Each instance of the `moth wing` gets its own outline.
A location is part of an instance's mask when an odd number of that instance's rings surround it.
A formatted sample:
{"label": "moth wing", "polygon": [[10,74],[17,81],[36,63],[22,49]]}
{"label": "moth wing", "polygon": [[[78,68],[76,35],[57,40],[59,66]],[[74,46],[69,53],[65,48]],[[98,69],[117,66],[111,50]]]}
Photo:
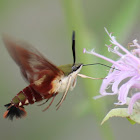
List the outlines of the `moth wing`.
{"label": "moth wing", "polygon": [[[44,80],[50,80],[55,77],[63,74],[63,71],[61,70],[56,66],[49,61],[36,49],[29,44],[26,43],[22,41],[15,41],[9,37],[8,36],[4,36],[3,39],[5,45],[9,53],[13,59],[20,68],[21,72],[23,76],[29,83],[33,83],[35,81],[39,79],[44,75],[48,75],[46,79]],[[50,77],[49,75],[50,73]]]}

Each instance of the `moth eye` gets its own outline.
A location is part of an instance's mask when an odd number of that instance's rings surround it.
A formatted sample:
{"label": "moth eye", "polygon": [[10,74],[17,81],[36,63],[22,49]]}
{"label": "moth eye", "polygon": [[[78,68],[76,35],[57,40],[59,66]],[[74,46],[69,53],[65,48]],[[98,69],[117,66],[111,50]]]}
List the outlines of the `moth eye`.
{"label": "moth eye", "polygon": [[72,71],[76,71],[82,66],[80,65],[78,66],[74,66],[72,67]]}
{"label": "moth eye", "polygon": [[76,71],[77,69],[76,65],[75,67],[74,65],[72,68],[72,71]]}

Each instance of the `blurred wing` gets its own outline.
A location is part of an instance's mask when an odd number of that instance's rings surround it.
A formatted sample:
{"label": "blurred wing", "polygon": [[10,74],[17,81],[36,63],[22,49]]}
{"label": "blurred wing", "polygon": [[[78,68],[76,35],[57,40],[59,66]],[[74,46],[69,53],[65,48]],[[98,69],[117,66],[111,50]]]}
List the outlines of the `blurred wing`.
{"label": "blurred wing", "polygon": [[6,47],[9,53],[13,59],[20,68],[22,74],[27,81],[31,83],[37,80],[43,76],[43,75],[49,73],[47,72],[51,72],[53,75],[54,76],[58,75],[63,74],[63,71],[62,71],[54,65],[47,60],[46,60],[44,56],[39,53],[37,49],[36,49],[30,45],[24,42],[18,42],[14,41],[10,38],[6,36],[4,36],[3,39]]}

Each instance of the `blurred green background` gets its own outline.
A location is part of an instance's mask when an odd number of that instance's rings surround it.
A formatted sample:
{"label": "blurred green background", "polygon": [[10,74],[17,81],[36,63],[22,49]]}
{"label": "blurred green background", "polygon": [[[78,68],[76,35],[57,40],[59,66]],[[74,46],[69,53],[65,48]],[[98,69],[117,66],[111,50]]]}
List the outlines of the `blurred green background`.
{"label": "blurred green background", "polygon": [[[16,38],[27,41],[37,48],[41,52],[50,60],[57,65],[72,63],[71,40],[72,30],[76,30],[76,52],[77,62],[88,63],[93,63],[98,62],[110,65],[110,64],[98,58],[87,54],[83,54],[83,48],[91,49],[94,48],[96,52],[107,56],[116,60],[115,56],[110,54],[107,50],[104,44],[108,42],[109,39],[104,30],[104,26],[117,37],[118,41],[127,47],[127,44],[136,38],[140,41],[140,8],[139,10],[140,1],[138,0],[91,0],[23,0],[0,0],[0,34],[6,33]],[[46,104],[38,108],[37,104],[27,106],[26,110],[28,114],[26,118],[19,120],[15,120],[12,122],[2,117],[6,109],[5,109],[3,105],[8,103],[20,90],[27,86],[20,73],[19,69],[10,57],[4,46],[2,40],[0,40],[0,101],[0,140],[26,140],[24,139],[32,140],[78,140],[118,140],[125,139],[129,140],[134,139],[139,139],[139,133],[140,125],[131,125],[126,119],[118,118],[113,118],[102,126],[100,124],[103,118],[110,109],[114,107],[113,103],[117,101],[117,97],[106,97],[96,100],[91,99],[94,96],[99,95],[99,91],[101,80],[82,79],[78,77],[76,88],[71,92],[69,92],[67,98],[63,103],[60,109],[56,112],[55,105],[61,97],[61,93],[56,99],[50,109],[45,112],[41,111],[48,105]],[[108,68],[100,66],[90,66],[82,69],[81,73],[94,77],[106,77]]]}

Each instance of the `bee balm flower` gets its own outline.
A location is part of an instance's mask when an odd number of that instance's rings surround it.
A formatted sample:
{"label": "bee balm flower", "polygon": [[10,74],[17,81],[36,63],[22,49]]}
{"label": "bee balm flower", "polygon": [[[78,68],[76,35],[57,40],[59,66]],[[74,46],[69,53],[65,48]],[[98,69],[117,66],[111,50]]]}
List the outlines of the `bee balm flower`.
{"label": "bee balm flower", "polygon": [[132,51],[129,51],[120,44],[119,44],[114,36],[113,37],[111,32],[110,34],[105,27],[105,30],[109,36],[110,38],[111,45],[105,45],[108,47],[108,51],[109,51],[115,54],[119,57],[119,59],[115,61],[106,57],[95,52],[93,51],[95,50],[88,51],[85,49],[84,48],[84,53],[86,53],[94,55],[103,59],[111,63],[112,63],[112,67],[109,72],[105,79],[103,81],[100,90],[100,95],[96,97],[94,98],[96,98],[108,95],[113,95],[117,94],[118,96],[118,103],[114,103],[118,105],[122,105],[126,104],[127,98],[128,97],[132,95],[128,107],[130,115],[131,114],[133,110],[133,106],[140,97],[140,46],[137,42],[137,40],[133,40],[132,46],[131,44],[130,46],[130,50]]}

